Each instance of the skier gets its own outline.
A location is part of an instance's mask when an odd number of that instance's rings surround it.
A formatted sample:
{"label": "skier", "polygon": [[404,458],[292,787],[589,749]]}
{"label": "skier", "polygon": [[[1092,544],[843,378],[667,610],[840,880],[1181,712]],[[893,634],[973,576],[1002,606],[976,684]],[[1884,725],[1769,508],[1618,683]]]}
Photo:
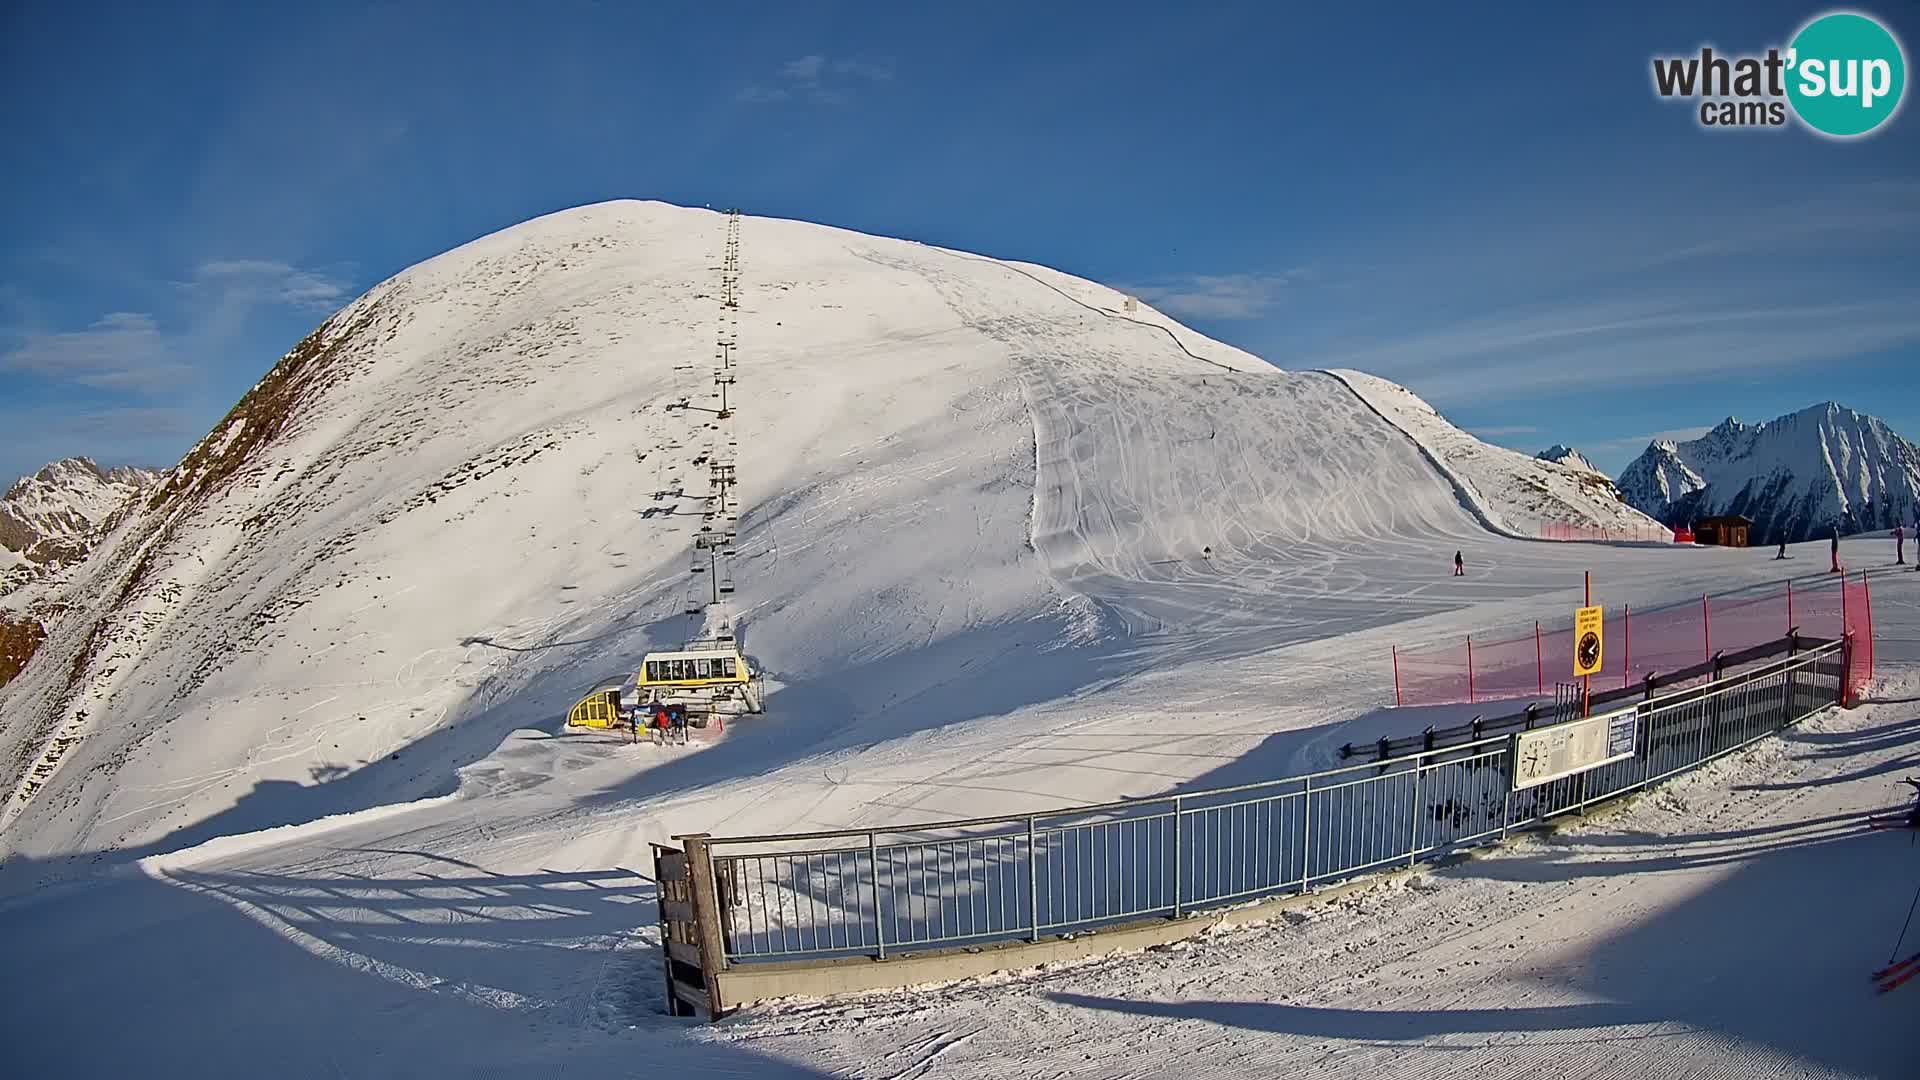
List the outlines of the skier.
{"label": "skier", "polygon": [[1454,576],[1464,576],[1464,572],[1463,555],[1461,551],[1457,550],[1454,557],[1454,567],[1453,572]]}
{"label": "skier", "polygon": [[1904,548],[1905,531],[1903,526],[1897,524],[1892,534],[1896,542],[1896,565],[1905,565]]}
{"label": "skier", "polygon": [[1783,534],[1779,544],[1776,556],[1776,560],[1783,560],[1787,558],[1786,550],[1787,544]]}
{"label": "skier", "polygon": [[1836,525],[1832,530],[1830,546],[1830,551],[1832,563],[1830,572],[1840,572],[1840,565],[1838,560],[1839,546],[1839,532]]}

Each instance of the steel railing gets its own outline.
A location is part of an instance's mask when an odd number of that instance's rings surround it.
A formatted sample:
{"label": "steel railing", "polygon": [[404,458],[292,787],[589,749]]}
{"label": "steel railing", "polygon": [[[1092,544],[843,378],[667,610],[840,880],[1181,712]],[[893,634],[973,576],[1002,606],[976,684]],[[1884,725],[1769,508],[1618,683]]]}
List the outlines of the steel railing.
{"label": "steel railing", "polygon": [[1635,704],[1636,750],[1632,757],[1531,788],[1512,789],[1513,736],[1491,738],[1398,758],[1252,784],[1041,813],[862,830],[709,838],[725,956],[730,963],[871,955],[1022,940],[1079,932],[1155,916],[1169,917],[1290,892],[1384,867],[1408,865],[1640,788],[1745,746],[1841,699],[1848,642],[1827,643],[1789,660]]}

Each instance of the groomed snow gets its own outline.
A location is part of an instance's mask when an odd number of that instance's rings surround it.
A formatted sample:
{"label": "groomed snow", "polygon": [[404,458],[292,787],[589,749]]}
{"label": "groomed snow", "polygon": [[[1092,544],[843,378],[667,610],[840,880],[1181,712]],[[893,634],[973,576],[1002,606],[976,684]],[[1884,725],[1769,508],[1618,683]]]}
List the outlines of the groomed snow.
{"label": "groomed snow", "polygon": [[[1335,745],[1392,719],[1389,645],[1570,612],[1589,568],[1601,604],[1646,603],[1780,577],[1764,552],[1554,544],[1496,536],[1481,516],[1524,532],[1529,509],[1429,444],[1431,429],[1386,421],[1345,375],[1281,372],[1122,303],[1119,294],[1028,267],[791,222],[746,219],[735,406],[743,516],[733,617],[775,686],[766,717],[738,721],[708,749],[665,749],[561,731],[561,711],[580,693],[696,629],[680,611],[709,418],[667,404],[709,400],[723,218],[655,204],[620,203],[557,214],[463,247],[385,283],[351,310],[385,320],[336,385],[231,488],[177,529],[87,685],[87,733],[3,837],[15,856],[0,871],[0,976],[31,991],[0,1023],[23,1071],[338,1075],[739,1075],[1298,1075],[1588,1075],[1600,1061],[1675,1062],[1665,1076],[1884,1075],[1894,1027],[1866,1009],[1866,939],[1896,871],[1843,845],[1785,844],[1888,797],[1912,709],[1894,703],[1818,722],[1761,758],[1688,783],[1685,815],[1649,805],[1565,842],[1433,873],[1288,926],[1034,978],[830,1006],[762,1009],[715,1029],[662,1019],[647,844],[683,832],[741,833],[1017,811],[1252,779],[1325,763]],[[1779,979],[1809,967],[1809,951],[1782,952],[1770,981],[1729,974],[1740,942],[1771,936],[1781,920],[1820,940],[1822,1007],[1786,1011]],[[1912,696],[1917,574],[1874,585],[1889,701]],[[11,754],[79,642],[67,625],[0,699]],[[1833,889],[1796,906],[1766,887],[1803,877]],[[1719,965],[1680,971],[1680,940],[1696,938]],[[1880,560],[1884,543],[1848,543],[1851,565]],[[1739,792],[1786,777],[1807,781],[1788,793]],[[1823,570],[1825,551],[1806,548],[1792,567]],[[1707,1009],[1685,1005],[1690,986],[1720,995]],[[1826,1048],[1821,1023],[1853,1040]]]}
{"label": "groomed snow", "polygon": [[[1142,308],[1127,314],[1121,294],[1052,271],[790,221],[747,220],[737,328],[718,303],[722,216],[650,203],[614,203],[555,214],[476,241],[381,283],[329,325],[339,376],[202,505],[166,505],[124,525],[72,585],[76,596],[111,599],[135,566],[146,576],[117,610],[83,606],[55,624],[36,664],[0,692],[0,757],[28,770],[0,844],[22,853],[159,849],[452,791],[463,765],[470,783],[514,784],[512,768],[479,764],[516,728],[547,729],[582,692],[725,617],[736,621],[748,654],[773,682],[774,736],[726,750],[728,776],[896,739],[976,739],[987,721],[1038,708],[1102,714],[1088,693],[1190,663],[1209,673],[1295,643],[1564,584],[1572,556],[1528,545],[1493,555],[1486,532],[1417,445],[1328,373],[1285,373]],[[686,617],[688,551],[707,485],[701,456],[728,450],[737,439],[741,535],[736,594],[724,614]],[[734,418],[719,424],[712,377],[718,336],[738,337]],[[208,473],[247,426],[240,416],[208,436],[179,483]],[[1475,581],[1439,585],[1408,564],[1442,565],[1455,549],[1472,549]],[[1094,775],[1037,785],[1047,796],[1105,796],[1111,784]],[[1475,502],[1477,514],[1500,513],[1497,491]],[[1276,660],[1236,664],[1256,679]]]}
{"label": "groomed snow", "polygon": [[[715,1028],[661,1017],[651,887],[637,846],[652,829],[645,808],[601,803],[570,819],[529,820],[539,794],[570,783],[563,765],[540,790],[387,810],[122,865],[87,882],[0,901],[0,973],[16,991],[0,1020],[12,1064],[25,1074],[460,1076],[530,1074],[826,1077],[1127,1076],[1367,1077],[1908,1077],[1919,1007],[1911,990],[1876,998],[1865,974],[1886,961],[1920,872],[1907,836],[1862,831],[1857,818],[1901,799],[1895,779],[1912,771],[1920,658],[1920,575],[1888,575],[1875,582],[1882,676],[1864,709],[1825,715],[1607,815],[1447,869],[1428,869],[1273,922],[1173,948],[911,992],[757,1007]],[[713,820],[748,791],[662,798],[690,820]],[[782,784],[759,794],[792,805],[812,796]],[[1191,745],[1175,735],[1153,741],[1164,755]]]}
{"label": "groomed snow", "polygon": [[1622,501],[1609,480],[1592,471],[1483,443],[1451,424],[1432,407],[1405,388],[1363,372],[1341,370],[1334,373],[1383,416],[1426,449],[1434,465],[1454,482],[1462,497],[1489,528],[1517,537],[1539,537],[1545,523],[1567,523],[1579,526],[1623,530],[1631,534],[1660,531],[1661,524]]}

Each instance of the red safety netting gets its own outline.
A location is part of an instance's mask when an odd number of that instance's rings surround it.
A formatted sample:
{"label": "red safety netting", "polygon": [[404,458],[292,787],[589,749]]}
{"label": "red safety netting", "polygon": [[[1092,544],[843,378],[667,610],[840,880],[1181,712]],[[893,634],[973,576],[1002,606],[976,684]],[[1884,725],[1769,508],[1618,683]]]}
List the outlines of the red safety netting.
{"label": "red safety netting", "polygon": [[1843,587],[1844,618],[1847,632],[1851,640],[1844,703],[1851,705],[1859,702],[1874,675],[1874,647],[1870,585],[1863,572],[1857,580],[1849,580]]}
{"label": "red safety netting", "polygon": [[[1594,676],[1596,685],[1623,686],[1643,681],[1650,675],[1677,671],[1784,638],[1792,631],[1813,639],[1837,640],[1847,628],[1856,632],[1856,671],[1864,662],[1867,679],[1871,677],[1870,610],[1865,579],[1842,586],[1836,578],[1723,597],[1705,596],[1644,610],[1627,607],[1609,614],[1602,674]],[[1573,635],[1571,624],[1537,624],[1525,629],[1394,649],[1396,703],[1404,705],[1447,704],[1546,696],[1557,683],[1572,679]]]}
{"label": "red safety netting", "polygon": [[1676,543],[1676,535],[1673,530],[1657,525],[1637,527],[1606,527],[1579,525],[1562,522],[1543,522],[1540,527],[1540,539],[1570,541]]}
{"label": "red safety netting", "polygon": [[1471,674],[1475,666],[1469,657],[1464,641],[1450,643],[1435,643],[1408,649],[1396,649],[1394,653],[1394,673],[1396,700],[1398,704],[1435,704],[1474,700],[1478,689],[1471,685]]}

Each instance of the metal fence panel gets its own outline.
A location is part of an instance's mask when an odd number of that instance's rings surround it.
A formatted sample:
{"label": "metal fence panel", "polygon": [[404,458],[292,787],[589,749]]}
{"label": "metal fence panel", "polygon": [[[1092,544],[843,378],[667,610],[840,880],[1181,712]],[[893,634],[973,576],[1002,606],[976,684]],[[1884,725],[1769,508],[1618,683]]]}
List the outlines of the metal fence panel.
{"label": "metal fence panel", "polygon": [[1270,782],[1028,816],[859,831],[711,840],[726,956],[730,962],[867,955],[1038,938],[1258,899],[1395,865],[1408,865],[1634,790],[1738,749],[1839,700],[1845,675],[1843,646],[1834,642],[1788,662],[1640,704],[1635,756],[1517,792],[1511,790],[1511,740],[1505,737]]}

